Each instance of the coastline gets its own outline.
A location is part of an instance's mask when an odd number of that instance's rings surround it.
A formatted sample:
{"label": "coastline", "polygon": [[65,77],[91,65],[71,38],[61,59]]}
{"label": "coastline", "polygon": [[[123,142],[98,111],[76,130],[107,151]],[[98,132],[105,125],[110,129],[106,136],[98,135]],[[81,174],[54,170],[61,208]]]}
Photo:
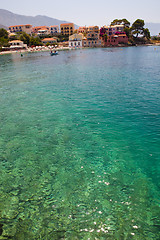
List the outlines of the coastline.
{"label": "coastline", "polygon": [[[81,49],[79,48],[78,48],[74,49],[76,48],[65,47],[61,47],[54,49],[56,48],[47,47],[43,47],[43,49],[40,45],[39,47],[30,48],[26,49],[18,50],[4,51],[0,52],[0,55],[12,54],[21,53],[28,53],[43,52],[47,52],[53,50],[51,51],[55,50],[59,51],[68,50],[74,50]],[[139,46],[160,46],[160,43],[152,43],[148,44],[140,44],[136,45],[137,48]],[[116,46],[110,46],[106,48],[109,48],[126,47],[135,47],[136,46],[131,45],[120,45]],[[82,49],[84,49],[84,48],[80,48]],[[103,48],[105,47],[100,47]]]}
{"label": "coastline", "polygon": [[38,47],[34,47],[36,48],[30,48],[26,49],[18,50],[4,51],[0,52],[0,55],[12,54],[21,53],[28,53],[43,52],[47,52],[53,50],[51,51],[55,50],[59,51],[65,50],[69,50],[71,48],[67,47],[62,47],[58,48],[57,46],[56,50],[55,48],[43,47],[45,48]]}

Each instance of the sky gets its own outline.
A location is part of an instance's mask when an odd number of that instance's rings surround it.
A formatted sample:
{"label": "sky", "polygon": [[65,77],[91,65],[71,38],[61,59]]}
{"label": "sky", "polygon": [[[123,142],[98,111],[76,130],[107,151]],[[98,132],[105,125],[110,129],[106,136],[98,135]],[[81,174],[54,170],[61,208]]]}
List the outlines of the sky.
{"label": "sky", "polygon": [[25,1],[19,0],[0,0],[0,9],[5,9],[17,14],[25,15],[30,16],[43,15],[65,21],[72,22],[80,26],[85,26],[96,25],[101,26],[110,24],[112,20],[116,18],[120,19],[125,18],[132,23],[138,18],[142,19],[146,22],[160,23],[160,0],[154,0],[150,1],[146,0],[116,0],[112,1],[106,0],[81,0],[77,1],[73,0],[29,0]]}

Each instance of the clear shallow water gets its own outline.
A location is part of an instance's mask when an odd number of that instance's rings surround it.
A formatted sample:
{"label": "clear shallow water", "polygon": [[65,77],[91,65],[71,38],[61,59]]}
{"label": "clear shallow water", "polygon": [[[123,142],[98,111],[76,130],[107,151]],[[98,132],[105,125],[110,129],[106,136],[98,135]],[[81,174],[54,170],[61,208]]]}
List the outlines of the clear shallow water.
{"label": "clear shallow water", "polygon": [[159,159],[160,133],[160,95],[159,91],[160,83],[160,47],[135,47],[119,49],[93,49],[61,52],[58,56],[49,57],[49,53],[39,53],[25,54],[22,59],[19,54],[0,56],[0,187],[0,234],[2,239],[54,239],[115,239],[119,240],[130,239],[160,239],[160,203],[159,199],[160,179],[160,163]]}

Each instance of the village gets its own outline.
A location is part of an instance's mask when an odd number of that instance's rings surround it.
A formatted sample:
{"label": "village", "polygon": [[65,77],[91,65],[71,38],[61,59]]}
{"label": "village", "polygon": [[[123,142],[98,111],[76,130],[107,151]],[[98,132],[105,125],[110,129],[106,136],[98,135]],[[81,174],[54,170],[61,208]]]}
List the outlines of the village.
{"label": "village", "polygon": [[[130,28],[130,23],[125,19],[120,20],[116,19],[108,26],[104,25],[103,27],[99,28],[99,26],[86,26],[80,27],[76,29],[74,23],[66,23],[60,24],[60,28],[58,25],[48,26],[38,26],[34,27],[30,24],[9,26],[7,31],[8,37],[8,42],[2,46],[1,51],[13,50],[11,51],[32,49],[37,50],[47,49],[47,51],[50,47],[59,48],[68,48],[72,49],[79,48],[90,47],[88,48],[103,47],[124,46],[135,45],[136,43],[135,39],[139,39],[140,42],[141,43],[145,43],[150,40],[150,35],[149,30],[144,28],[144,21],[140,19],[136,19],[135,23],[139,25],[143,31],[143,36],[141,30],[141,36],[143,37],[138,38],[138,35],[136,29],[134,29],[133,24]],[[134,35],[136,31],[136,37]]]}

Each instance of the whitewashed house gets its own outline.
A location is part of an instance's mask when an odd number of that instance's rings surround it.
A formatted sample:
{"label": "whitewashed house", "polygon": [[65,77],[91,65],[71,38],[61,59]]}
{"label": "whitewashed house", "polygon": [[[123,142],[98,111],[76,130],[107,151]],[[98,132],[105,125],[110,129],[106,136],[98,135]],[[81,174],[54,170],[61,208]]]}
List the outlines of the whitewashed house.
{"label": "whitewashed house", "polygon": [[14,40],[9,42],[10,46],[11,51],[13,49],[27,49],[27,44],[24,44],[23,41],[18,40]]}
{"label": "whitewashed house", "polygon": [[82,46],[82,42],[84,38],[83,34],[81,33],[76,33],[70,36],[69,37],[69,47],[72,48],[77,48],[75,47],[81,48]]}

